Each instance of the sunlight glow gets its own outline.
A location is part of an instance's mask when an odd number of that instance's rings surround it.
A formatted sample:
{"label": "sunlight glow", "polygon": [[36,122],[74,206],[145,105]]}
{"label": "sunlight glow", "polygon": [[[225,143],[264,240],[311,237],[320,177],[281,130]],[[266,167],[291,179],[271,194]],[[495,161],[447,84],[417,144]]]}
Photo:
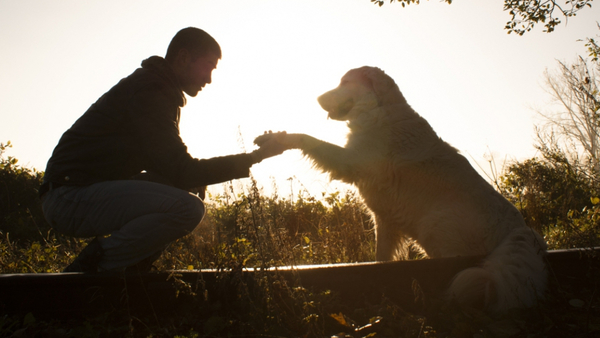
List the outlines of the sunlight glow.
{"label": "sunlight glow", "polygon": [[[379,67],[394,78],[410,104],[427,119],[442,138],[463,152],[469,160],[487,166],[485,155],[494,152],[497,159],[533,156],[533,111],[529,108],[549,101],[540,86],[543,69],[555,67],[555,59],[571,60],[586,50],[578,40],[598,34],[595,19],[600,11],[596,8],[581,13],[565,27],[561,27],[551,34],[534,31],[522,37],[507,35],[503,28],[507,18],[500,3],[465,0],[451,5],[429,2],[407,8],[391,5],[380,8],[365,0],[319,1],[315,0],[220,2],[196,1],[85,1],[66,0],[59,2],[0,2],[0,43],[3,47],[3,60],[0,64],[0,135],[14,144],[14,153],[21,161],[42,171],[61,134],[99,97],[119,80],[134,71],[142,60],[152,55],[164,55],[170,39],[181,27],[194,26],[204,29],[216,38],[223,50],[223,57],[213,75],[213,82],[194,98],[190,98],[182,113],[181,134],[193,156],[204,158],[254,150],[253,139],[267,130],[305,133],[338,145],[344,145],[347,128],[343,122],[329,120],[316,101],[320,94],[338,85],[341,76],[350,69],[367,65]],[[252,168],[252,173],[268,193],[273,181],[287,194],[291,176],[318,198],[322,192],[333,192],[339,185],[328,183],[327,176],[317,173],[298,151],[289,151],[282,156],[266,160]]]}

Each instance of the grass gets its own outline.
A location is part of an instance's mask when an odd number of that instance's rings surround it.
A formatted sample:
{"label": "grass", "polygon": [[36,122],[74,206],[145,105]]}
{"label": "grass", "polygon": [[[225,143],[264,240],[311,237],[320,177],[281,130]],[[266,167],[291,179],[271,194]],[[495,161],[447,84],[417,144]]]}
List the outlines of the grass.
{"label": "grass", "polygon": [[[172,314],[149,311],[138,312],[131,308],[100,312],[69,319],[42,317],[35,308],[26,313],[14,314],[7,311],[0,315],[0,336],[15,337],[245,337],[522,337],[545,337],[592,336],[600,331],[600,306],[597,293],[600,269],[596,266],[590,266],[590,279],[575,287],[553,281],[550,295],[542,305],[532,310],[517,310],[499,318],[492,318],[481,312],[437,299],[430,299],[430,305],[421,313],[411,313],[384,297],[350,307],[334,293],[325,291],[316,293],[296,283],[281,278],[276,274],[258,273],[252,282],[242,278],[238,271],[248,267],[265,268],[288,265],[374,261],[375,245],[371,219],[360,198],[352,192],[336,192],[320,200],[302,191],[294,201],[277,196],[265,197],[253,182],[237,194],[231,185],[225,185],[224,193],[211,196],[207,214],[201,225],[191,234],[174,242],[155,263],[159,270],[213,268],[222,272],[216,291],[225,296],[214,302],[206,301],[206,293],[176,279],[173,285],[182,296],[189,300],[185,309]],[[0,237],[0,272],[5,273],[60,272],[86,244],[84,240],[67,238],[48,231],[37,241],[14,241],[7,232]]]}

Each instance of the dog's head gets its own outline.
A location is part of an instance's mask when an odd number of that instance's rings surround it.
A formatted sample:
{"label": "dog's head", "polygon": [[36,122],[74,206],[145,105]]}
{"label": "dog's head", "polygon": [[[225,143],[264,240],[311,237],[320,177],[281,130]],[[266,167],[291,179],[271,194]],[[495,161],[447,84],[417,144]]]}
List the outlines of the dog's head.
{"label": "dog's head", "polygon": [[352,120],[362,113],[370,111],[378,107],[406,102],[399,89],[392,78],[387,75],[379,68],[365,66],[360,68],[350,70],[342,77],[340,85],[336,88],[321,95],[318,99],[318,101],[322,108],[328,112],[330,118],[338,120]]}

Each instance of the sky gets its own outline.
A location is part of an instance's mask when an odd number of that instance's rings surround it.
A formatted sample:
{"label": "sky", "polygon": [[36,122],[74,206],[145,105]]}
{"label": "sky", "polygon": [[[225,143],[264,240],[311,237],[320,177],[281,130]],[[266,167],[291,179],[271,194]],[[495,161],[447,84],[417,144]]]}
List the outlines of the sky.
{"label": "sky", "polygon": [[[547,111],[550,98],[544,89],[544,71],[556,69],[557,60],[571,62],[579,55],[587,55],[583,39],[600,34],[597,24],[600,14],[598,7],[584,10],[549,34],[539,25],[523,36],[508,33],[503,27],[510,18],[501,0],[458,0],[449,5],[440,1],[424,1],[418,5],[402,6],[396,2],[379,7],[366,0],[209,1],[205,0],[100,0],[0,0],[0,142],[12,141],[13,147],[7,154],[18,158],[21,165],[42,171],[61,135],[105,92],[140,66],[142,60],[153,55],[163,56],[172,37],[180,29],[191,26],[204,29],[220,43],[224,55],[213,75],[213,82],[183,107],[180,128],[182,137],[193,157],[205,158],[255,150],[252,140],[266,130],[304,133],[343,146],[348,129],[343,122],[330,120],[315,100],[319,95],[337,86],[342,75],[350,69],[367,65],[381,68],[395,80],[411,106],[431,124],[440,137],[461,151],[484,176],[492,157],[500,170],[505,161],[522,160],[536,155],[534,147],[534,126],[540,122],[536,110]],[[276,190],[283,197],[296,196],[302,189],[317,197],[352,187],[329,181],[328,175],[316,172],[296,149],[252,166],[252,175],[268,196]],[[209,188],[213,195],[224,190],[223,184]],[[243,188],[249,181],[245,179],[234,183]]]}

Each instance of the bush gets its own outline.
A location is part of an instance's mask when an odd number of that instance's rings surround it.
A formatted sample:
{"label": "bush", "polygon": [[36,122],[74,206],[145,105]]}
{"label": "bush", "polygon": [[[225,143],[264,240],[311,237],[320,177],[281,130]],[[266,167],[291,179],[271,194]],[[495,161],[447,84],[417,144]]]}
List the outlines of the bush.
{"label": "bush", "polygon": [[509,165],[504,175],[500,177],[498,185],[500,192],[520,210],[527,224],[544,236],[550,249],[559,249],[579,247],[591,247],[600,245],[600,230],[598,219],[600,185],[597,179],[593,167],[586,163],[582,163],[575,157],[570,157],[557,147],[538,146],[541,156]]}
{"label": "bush", "polygon": [[9,140],[6,144],[0,143],[0,232],[7,236],[9,234],[12,239],[17,240],[36,240],[41,241],[50,228],[44,218],[38,194],[38,190],[43,180],[43,172],[19,166],[16,158],[9,156],[5,156],[5,151],[12,146]]}

